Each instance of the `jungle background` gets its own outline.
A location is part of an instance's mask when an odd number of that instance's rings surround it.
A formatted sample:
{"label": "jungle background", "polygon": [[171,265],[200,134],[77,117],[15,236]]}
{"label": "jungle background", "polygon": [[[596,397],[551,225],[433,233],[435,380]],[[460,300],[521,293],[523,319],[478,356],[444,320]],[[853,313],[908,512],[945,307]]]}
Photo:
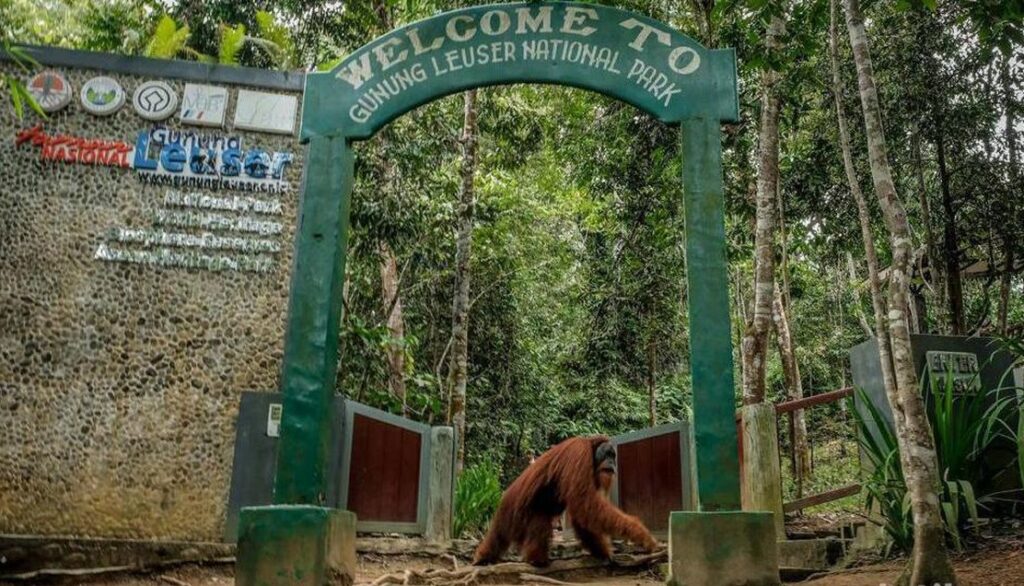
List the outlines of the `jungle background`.
{"label": "jungle background", "polygon": [[[678,132],[623,103],[576,89],[512,85],[452,96],[416,110],[359,147],[340,349],[338,391],[362,402],[434,424],[464,417],[466,475],[484,491],[499,491],[536,455],[565,437],[591,433],[613,434],[691,416],[686,278]],[[724,128],[724,160],[737,393],[739,405],[744,333],[753,318],[759,150],[764,80],[772,78],[779,106],[778,187],[774,196],[774,277],[783,310],[775,312],[767,364],[766,401],[817,394],[851,385],[847,349],[873,334],[864,242],[842,157],[835,97],[846,111],[854,170],[869,190],[869,165],[850,45],[839,17],[837,93],[830,56],[831,4],[826,0],[772,2],[761,0],[624,0],[609,3],[669,23],[707,46],[737,48],[742,121]],[[1024,196],[1016,160],[1021,101],[1021,1],[894,0],[864,3],[892,168],[913,231],[912,329],[920,333],[1014,335],[1024,327],[1021,281]],[[442,0],[0,0],[0,33],[5,43],[24,43],[282,69],[323,70],[390,29],[465,3]],[[845,404],[835,403],[805,412],[811,470],[804,493],[852,481],[857,473],[853,418]],[[889,238],[874,198],[867,198],[881,268],[890,260]],[[792,467],[787,465],[787,497],[796,493]],[[785,428],[780,437],[786,454],[793,444]]]}

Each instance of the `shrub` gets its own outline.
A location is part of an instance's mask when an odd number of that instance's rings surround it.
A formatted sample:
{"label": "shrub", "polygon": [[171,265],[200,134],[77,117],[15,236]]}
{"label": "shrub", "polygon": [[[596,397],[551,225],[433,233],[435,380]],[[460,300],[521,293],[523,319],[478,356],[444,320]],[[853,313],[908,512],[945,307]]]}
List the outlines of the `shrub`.
{"label": "shrub", "polygon": [[502,491],[499,480],[499,471],[494,464],[485,463],[475,465],[465,469],[457,480],[455,496],[455,512],[453,526],[453,535],[457,537],[478,536],[484,532],[501,499]]}
{"label": "shrub", "polygon": [[[1008,397],[1005,389],[979,390],[975,393],[957,394],[951,371],[944,377],[932,377],[925,398],[929,420],[933,433],[942,482],[941,509],[947,532],[954,547],[961,548],[964,528],[976,525],[979,507],[983,506],[987,497],[975,495],[975,489],[984,483],[981,455],[1001,433],[1004,427],[1007,408],[1016,407],[1016,396]],[[881,525],[891,539],[894,548],[909,552],[913,543],[913,519],[899,455],[897,439],[891,426],[862,390],[857,390],[866,414],[854,409],[858,427],[858,437],[863,453],[871,468],[865,483],[869,518],[876,511],[880,517],[871,519]]]}

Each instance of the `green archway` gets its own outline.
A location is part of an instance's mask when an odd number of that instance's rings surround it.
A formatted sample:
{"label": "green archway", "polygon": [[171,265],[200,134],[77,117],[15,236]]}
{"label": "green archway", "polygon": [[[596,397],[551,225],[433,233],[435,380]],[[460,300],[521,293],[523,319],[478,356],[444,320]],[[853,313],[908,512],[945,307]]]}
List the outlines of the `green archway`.
{"label": "green archway", "polygon": [[734,51],[708,49],[663,23],[626,11],[597,5],[566,2],[533,2],[474,7],[441,14],[394,31],[357,50],[330,72],[308,75],[303,104],[302,138],[309,146],[289,303],[282,382],[284,404],[275,492],[277,504],[322,505],[326,492],[330,402],[334,392],[349,205],[353,184],[353,142],[369,138],[393,119],[425,103],[468,88],[513,83],[541,83],[573,86],[599,92],[629,103],[667,123],[681,127],[682,194],[685,198],[691,355],[698,490],[702,510],[739,510],[740,498],[722,187],[720,123],[736,121],[738,112]]}
{"label": "green archway", "polygon": [[[255,531],[251,546],[240,540],[240,565],[261,555],[284,555],[268,542],[290,543],[287,533],[301,532],[300,511],[324,506],[327,489],[327,457],[331,433],[329,416],[337,369],[337,346],[350,200],[353,182],[353,142],[371,137],[388,122],[432,100],[473,87],[517,83],[559,84],[593,90],[627,102],[660,120],[679,126],[683,162],[681,182],[686,214],[686,248],[695,442],[699,500],[701,511],[739,510],[739,470],[734,415],[732,345],[730,336],[721,154],[721,123],[738,119],[734,51],[707,49],[663,23],[632,12],[598,5],[569,2],[524,2],[473,7],[440,14],[387,34],[354,52],[329,73],[307,75],[303,104],[301,137],[309,144],[291,286],[282,385],[285,398],[274,503],[309,507],[275,507],[280,516],[249,514]],[[308,520],[310,528],[327,521]]]}

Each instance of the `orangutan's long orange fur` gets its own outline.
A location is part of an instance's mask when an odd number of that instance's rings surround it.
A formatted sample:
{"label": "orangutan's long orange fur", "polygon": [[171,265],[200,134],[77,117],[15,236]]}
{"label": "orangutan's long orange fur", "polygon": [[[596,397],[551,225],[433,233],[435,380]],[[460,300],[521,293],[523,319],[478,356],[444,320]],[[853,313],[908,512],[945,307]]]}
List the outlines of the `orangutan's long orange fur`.
{"label": "orangutan's long orange fur", "polygon": [[609,537],[625,538],[651,551],[657,548],[657,541],[636,517],[623,513],[602,494],[593,455],[598,446],[610,440],[603,436],[570,438],[551,448],[525,469],[504,493],[487,535],[476,551],[474,564],[487,564],[499,561],[510,545],[516,545],[525,560],[535,565],[547,565],[549,561],[549,547],[552,534],[552,520],[567,510],[574,531],[583,546],[595,557],[607,560],[611,554]]}

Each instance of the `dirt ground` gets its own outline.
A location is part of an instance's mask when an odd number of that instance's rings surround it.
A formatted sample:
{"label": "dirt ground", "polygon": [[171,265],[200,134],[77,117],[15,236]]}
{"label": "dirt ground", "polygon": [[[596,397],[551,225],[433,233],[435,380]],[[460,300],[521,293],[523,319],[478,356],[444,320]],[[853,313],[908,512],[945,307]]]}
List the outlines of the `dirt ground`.
{"label": "dirt ground", "polygon": [[[986,540],[976,546],[969,552],[955,555],[954,562],[961,586],[1024,586],[1024,540],[1018,537],[1001,537]],[[42,584],[100,586],[230,586],[234,585],[233,564],[218,564],[205,566],[187,565],[143,574],[127,573],[51,578],[44,581],[0,582],[0,586],[24,586],[28,584]],[[903,561],[896,560],[878,564],[867,565],[812,578],[799,584],[810,586],[878,586],[894,584],[900,573]],[[434,567],[450,567],[451,561],[403,556],[366,555],[361,557],[355,584],[368,584],[381,575],[407,569],[419,570]],[[662,583],[654,574],[644,575],[566,579],[567,581],[604,586],[654,586]]]}

